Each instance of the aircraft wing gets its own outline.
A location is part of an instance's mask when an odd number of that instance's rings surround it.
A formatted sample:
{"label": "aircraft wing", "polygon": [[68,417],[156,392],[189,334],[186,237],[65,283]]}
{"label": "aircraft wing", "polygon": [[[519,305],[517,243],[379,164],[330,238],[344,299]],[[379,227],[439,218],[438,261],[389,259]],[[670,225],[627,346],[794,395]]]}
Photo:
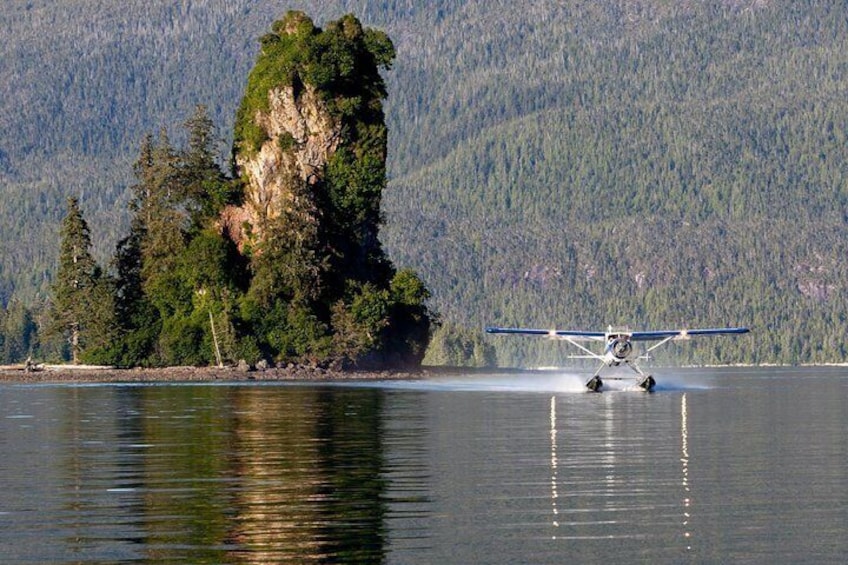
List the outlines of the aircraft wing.
{"label": "aircraft wing", "polygon": [[[749,329],[745,327],[727,327],[723,328],[694,329],[672,330],[642,331],[628,332],[632,341],[650,341],[668,339],[686,339],[690,337],[700,336],[734,334],[740,334],[749,333]],[[485,332],[492,334],[532,335],[553,338],[565,338],[577,341],[605,340],[607,333],[602,331],[581,331],[545,329],[486,327]]]}
{"label": "aircraft wing", "polygon": [[727,327],[725,328],[693,329],[683,330],[636,331],[631,333],[631,340],[636,341],[646,341],[666,339],[671,338],[684,339],[691,337],[709,335],[740,334],[748,333],[750,330],[746,327]]}
{"label": "aircraft wing", "polygon": [[519,328],[488,327],[484,329],[487,333],[494,334],[533,335],[554,338],[567,338],[579,341],[582,340],[604,340],[606,336],[605,332],[579,331]]}

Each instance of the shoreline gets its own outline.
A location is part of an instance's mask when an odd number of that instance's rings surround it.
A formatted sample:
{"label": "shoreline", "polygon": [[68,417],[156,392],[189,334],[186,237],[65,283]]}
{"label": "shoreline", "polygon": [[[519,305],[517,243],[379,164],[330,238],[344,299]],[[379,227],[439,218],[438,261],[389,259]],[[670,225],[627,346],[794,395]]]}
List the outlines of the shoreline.
{"label": "shoreline", "polygon": [[83,367],[53,365],[27,372],[23,367],[0,367],[0,383],[87,384],[158,383],[203,382],[267,382],[290,381],[313,382],[332,381],[421,379],[432,373],[427,369],[421,368],[405,370],[333,370],[303,366],[293,366],[260,370],[247,370],[236,367],[177,367],[143,368]]}

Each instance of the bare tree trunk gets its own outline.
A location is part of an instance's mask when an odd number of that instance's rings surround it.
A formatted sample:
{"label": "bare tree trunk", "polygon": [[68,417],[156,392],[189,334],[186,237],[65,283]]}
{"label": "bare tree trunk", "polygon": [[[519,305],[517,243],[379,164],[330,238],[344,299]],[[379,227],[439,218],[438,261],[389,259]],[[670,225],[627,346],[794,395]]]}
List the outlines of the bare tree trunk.
{"label": "bare tree trunk", "polygon": [[79,324],[75,323],[72,325],[70,341],[71,347],[72,364],[76,365],[79,364]]}

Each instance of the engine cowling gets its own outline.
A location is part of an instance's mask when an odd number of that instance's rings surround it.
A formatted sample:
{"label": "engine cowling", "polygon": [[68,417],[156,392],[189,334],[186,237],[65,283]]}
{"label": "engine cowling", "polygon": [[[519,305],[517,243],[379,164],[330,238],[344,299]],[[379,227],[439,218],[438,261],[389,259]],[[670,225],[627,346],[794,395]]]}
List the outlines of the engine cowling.
{"label": "engine cowling", "polygon": [[622,360],[626,359],[632,353],[632,344],[628,339],[619,337],[610,341],[608,345],[608,351],[616,358]]}

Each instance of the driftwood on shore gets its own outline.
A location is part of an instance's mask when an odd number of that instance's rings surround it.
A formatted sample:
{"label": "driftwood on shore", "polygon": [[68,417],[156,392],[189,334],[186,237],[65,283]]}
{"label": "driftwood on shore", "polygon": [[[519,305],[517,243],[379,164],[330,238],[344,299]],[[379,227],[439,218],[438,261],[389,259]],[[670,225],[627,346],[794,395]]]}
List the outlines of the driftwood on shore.
{"label": "driftwood on shore", "polygon": [[22,364],[14,364],[12,365],[0,365],[0,372],[22,372],[26,370],[26,366]]}
{"label": "driftwood on shore", "polygon": [[42,368],[40,370],[51,371],[96,371],[115,370],[117,367],[111,366],[75,364],[43,364],[38,366]]}
{"label": "driftwood on shore", "polygon": [[61,364],[51,364],[33,363],[29,361],[22,364],[4,365],[0,365],[0,372],[30,372],[53,371],[61,372],[64,371],[94,371],[115,370],[115,366],[85,365]]}

